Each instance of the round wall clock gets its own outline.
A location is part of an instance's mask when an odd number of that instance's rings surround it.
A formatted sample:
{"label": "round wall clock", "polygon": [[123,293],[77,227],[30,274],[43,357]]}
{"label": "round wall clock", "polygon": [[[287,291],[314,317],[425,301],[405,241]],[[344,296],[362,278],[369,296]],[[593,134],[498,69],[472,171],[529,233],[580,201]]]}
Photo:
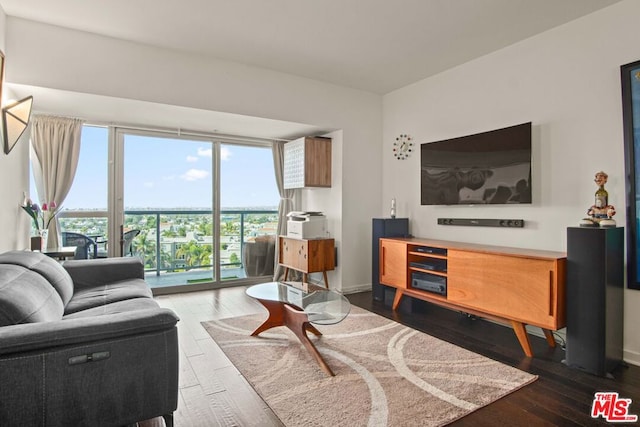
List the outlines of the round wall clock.
{"label": "round wall clock", "polygon": [[396,138],[396,140],[393,145],[393,151],[394,155],[398,160],[402,160],[407,158],[413,150],[413,145],[412,138],[408,135],[402,134]]}

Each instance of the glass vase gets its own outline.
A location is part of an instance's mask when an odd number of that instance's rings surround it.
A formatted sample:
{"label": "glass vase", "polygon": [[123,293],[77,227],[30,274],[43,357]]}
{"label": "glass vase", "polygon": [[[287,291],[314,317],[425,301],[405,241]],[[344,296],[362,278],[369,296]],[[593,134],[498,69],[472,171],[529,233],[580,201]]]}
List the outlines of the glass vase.
{"label": "glass vase", "polygon": [[31,251],[44,251],[47,249],[48,235],[48,230],[38,230],[37,236],[31,237]]}

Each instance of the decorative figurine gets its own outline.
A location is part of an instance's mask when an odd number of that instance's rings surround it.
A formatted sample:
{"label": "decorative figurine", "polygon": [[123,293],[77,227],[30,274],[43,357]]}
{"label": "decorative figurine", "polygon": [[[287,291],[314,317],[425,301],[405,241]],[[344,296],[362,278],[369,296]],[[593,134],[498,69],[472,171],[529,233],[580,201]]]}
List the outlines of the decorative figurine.
{"label": "decorative figurine", "polygon": [[616,223],[612,218],[616,212],[614,206],[608,203],[608,193],[604,187],[608,178],[608,176],[605,172],[601,171],[595,174],[595,178],[594,180],[598,186],[598,189],[595,194],[595,203],[588,209],[587,214],[590,216],[580,221],[580,226],[589,227],[615,227]]}

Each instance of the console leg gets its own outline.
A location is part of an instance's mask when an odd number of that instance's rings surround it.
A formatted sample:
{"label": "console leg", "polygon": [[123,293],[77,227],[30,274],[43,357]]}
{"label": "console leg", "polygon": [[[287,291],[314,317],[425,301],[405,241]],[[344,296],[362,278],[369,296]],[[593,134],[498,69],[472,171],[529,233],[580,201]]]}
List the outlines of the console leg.
{"label": "console leg", "polygon": [[400,303],[401,299],[403,295],[402,291],[400,289],[396,289],[393,303],[392,308],[395,311],[398,307]]}
{"label": "console leg", "polygon": [[550,347],[555,347],[556,345],[555,339],[551,330],[545,329],[543,328],[542,330],[546,338],[547,342]]}
{"label": "console leg", "polygon": [[522,322],[511,321],[512,326],[522,348],[526,356],[533,357],[533,354],[528,336],[526,331],[525,326]]}

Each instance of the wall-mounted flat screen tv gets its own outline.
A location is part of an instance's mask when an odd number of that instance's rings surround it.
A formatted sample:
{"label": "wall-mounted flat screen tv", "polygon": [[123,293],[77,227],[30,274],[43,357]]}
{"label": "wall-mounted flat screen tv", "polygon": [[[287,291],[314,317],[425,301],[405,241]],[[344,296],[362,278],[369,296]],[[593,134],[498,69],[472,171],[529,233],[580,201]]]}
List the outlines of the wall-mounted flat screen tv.
{"label": "wall-mounted flat screen tv", "polygon": [[515,204],[531,204],[531,134],[532,124],[529,122],[505,128],[441,141],[421,144],[421,205],[429,205]]}

